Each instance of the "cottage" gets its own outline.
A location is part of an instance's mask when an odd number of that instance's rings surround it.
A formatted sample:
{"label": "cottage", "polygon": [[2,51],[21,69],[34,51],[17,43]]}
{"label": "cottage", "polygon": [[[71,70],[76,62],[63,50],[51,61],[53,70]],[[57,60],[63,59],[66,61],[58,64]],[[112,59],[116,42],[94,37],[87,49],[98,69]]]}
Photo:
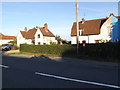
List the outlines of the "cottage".
{"label": "cottage", "polygon": [[56,42],[55,37],[53,33],[48,29],[48,25],[46,24],[44,24],[44,27],[39,27],[37,26],[32,29],[27,30],[27,27],[24,28],[24,31],[19,31],[18,35],[17,36],[17,45],[20,46],[20,44],[26,44],[24,43],[29,44],[41,45],[45,44],[50,45],[51,43],[55,43],[56,45],[57,41]]}
{"label": "cottage", "polygon": [[1,33],[0,34],[0,45],[9,43],[10,41],[14,41],[16,37],[15,36],[11,36],[5,35]]}
{"label": "cottage", "polygon": [[[120,30],[119,26],[120,22],[120,16],[114,16],[114,15],[112,12],[109,17],[100,19],[89,20],[85,21],[84,17],[82,20],[82,21],[79,22],[79,43],[82,43],[82,41],[86,41],[86,43],[101,43],[105,42],[103,43],[110,42],[115,42],[119,40],[120,40]],[[71,30],[71,42],[72,44],[76,44],[76,39],[77,33],[76,26],[76,22],[74,22]]]}

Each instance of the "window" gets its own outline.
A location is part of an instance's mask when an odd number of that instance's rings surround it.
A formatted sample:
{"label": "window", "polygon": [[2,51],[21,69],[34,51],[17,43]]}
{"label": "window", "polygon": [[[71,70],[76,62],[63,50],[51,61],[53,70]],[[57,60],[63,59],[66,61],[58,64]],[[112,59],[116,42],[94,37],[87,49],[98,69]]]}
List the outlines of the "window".
{"label": "window", "polygon": [[38,42],[38,45],[40,45],[40,42]]}
{"label": "window", "polygon": [[80,29],[79,32],[79,36],[83,35],[83,29]]}
{"label": "window", "polygon": [[38,38],[40,38],[40,34],[38,34]]}

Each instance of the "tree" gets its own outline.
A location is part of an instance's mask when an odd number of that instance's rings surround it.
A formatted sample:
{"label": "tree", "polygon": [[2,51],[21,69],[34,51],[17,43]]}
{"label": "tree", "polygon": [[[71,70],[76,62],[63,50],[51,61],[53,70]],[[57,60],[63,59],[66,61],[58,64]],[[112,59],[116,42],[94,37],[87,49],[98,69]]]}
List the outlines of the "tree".
{"label": "tree", "polygon": [[14,40],[9,42],[10,43],[15,44],[13,45],[17,44],[17,39],[15,37]]}
{"label": "tree", "polygon": [[70,41],[65,40],[61,38],[60,39],[60,35],[56,35],[56,37],[55,37],[58,42],[59,45],[62,41],[62,44],[70,44]]}

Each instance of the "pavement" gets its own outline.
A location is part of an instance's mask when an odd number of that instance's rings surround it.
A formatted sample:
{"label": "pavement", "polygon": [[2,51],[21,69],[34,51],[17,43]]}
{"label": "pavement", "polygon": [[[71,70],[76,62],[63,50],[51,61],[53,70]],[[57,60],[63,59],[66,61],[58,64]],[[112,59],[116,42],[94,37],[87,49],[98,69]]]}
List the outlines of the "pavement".
{"label": "pavement", "polygon": [[5,52],[6,54],[15,53],[19,53],[21,51],[17,50],[10,50]]}
{"label": "pavement", "polygon": [[0,65],[1,68],[2,66],[2,87],[5,88],[120,88],[119,85],[120,85],[118,77],[119,75],[118,76],[119,65],[116,63],[108,63],[85,60],[75,59],[70,58],[54,57],[40,56],[39,57],[33,56],[28,56],[24,57],[24,56],[7,55],[3,55],[2,58],[2,65]]}

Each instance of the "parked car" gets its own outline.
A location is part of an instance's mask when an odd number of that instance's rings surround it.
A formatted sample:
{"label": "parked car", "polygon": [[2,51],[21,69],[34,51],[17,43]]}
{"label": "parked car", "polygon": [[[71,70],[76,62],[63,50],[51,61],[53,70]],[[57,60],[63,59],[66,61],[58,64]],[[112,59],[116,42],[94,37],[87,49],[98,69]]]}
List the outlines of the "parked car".
{"label": "parked car", "polygon": [[13,44],[6,44],[2,45],[2,50],[10,50],[13,46]]}

